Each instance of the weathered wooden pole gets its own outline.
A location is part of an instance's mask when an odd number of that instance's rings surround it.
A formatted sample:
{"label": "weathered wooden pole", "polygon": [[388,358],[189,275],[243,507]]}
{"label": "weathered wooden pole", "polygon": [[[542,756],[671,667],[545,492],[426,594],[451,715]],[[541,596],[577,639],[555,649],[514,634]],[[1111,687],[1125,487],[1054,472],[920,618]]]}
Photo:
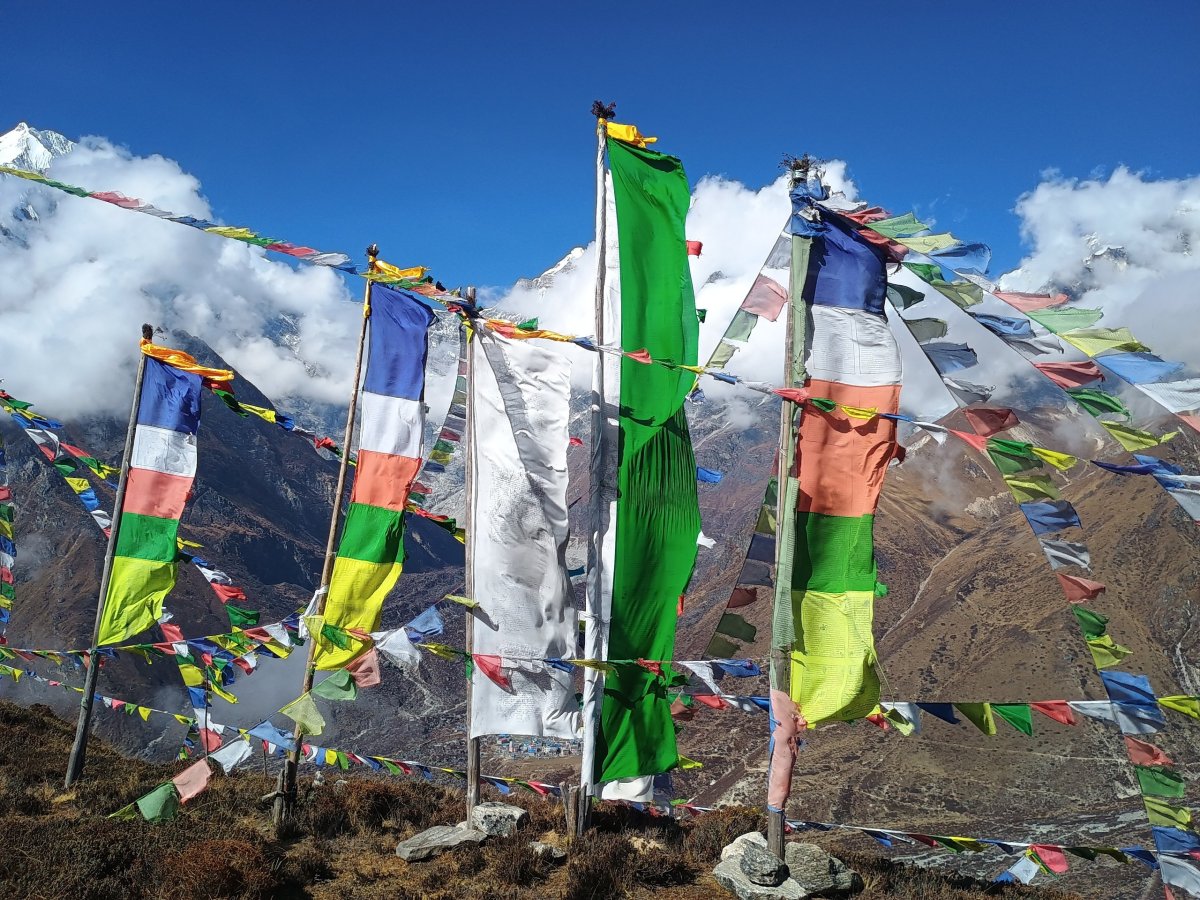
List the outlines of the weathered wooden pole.
{"label": "weathered wooden pole", "polygon": [[[338,528],[351,451],[365,344],[371,310],[370,303],[371,279],[365,281],[361,324],[344,437],[333,502],[324,560],[317,594],[316,616],[324,614],[330,580],[336,556]],[[277,829],[292,815],[296,801],[298,766],[303,734],[302,726],[298,722],[294,731],[293,744],[279,778],[273,812],[273,820]],[[315,675],[316,635],[310,635],[308,651],[301,696],[311,691]],[[373,243],[366,251],[368,259],[368,273],[374,270],[379,251],[378,246]]]}
{"label": "weathered wooden pole", "polygon": [[[472,529],[477,522],[475,505],[476,501],[475,478],[477,440],[473,408],[475,397],[474,368],[474,335],[468,335],[468,351],[466,355],[467,379],[466,429],[467,439],[465,462],[465,486],[466,532],[468,537],[465,547],[465,595],[475,601],[474,560]],[[466,685],[466,724],[467,734],[466,757],[466,805],[468,823],[480,797],[480,738],[472,736],[474,697],[474,673]],[[469,657],[473,655],[474,639],[474,617],[472,608],[468,608],[465,613],[464,648]],[[473,308],[476,300],[476,289],[468,286],[464,295]]]}
{"label": "weathered wooden pole", "polygon": [[[100,661],[97,647],[104,609],[113,566],[127,483],[145,372],[145,354],[139,350],[139,360],[120,474],[101,577],[87,670],[75,736],[64,781],[65,788],[69,789],[80,777],[85,766],[91,716],[95,698]],[[141,330],[143,340],[153,340],[153,327],[143,323]]]}

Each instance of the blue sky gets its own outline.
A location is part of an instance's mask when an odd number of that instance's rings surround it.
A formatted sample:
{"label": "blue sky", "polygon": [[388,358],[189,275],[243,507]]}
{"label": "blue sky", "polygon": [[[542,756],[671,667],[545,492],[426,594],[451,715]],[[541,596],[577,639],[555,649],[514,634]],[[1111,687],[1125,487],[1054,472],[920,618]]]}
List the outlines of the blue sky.
{"label": "blue sky", "polygon": [[1200,91],[1195,41],[1200,34],[1200,3],[1162,2],[1148,15],[1128,4],[1059,2],[1005,4],[1003,9],[948,2],[799,5],[756,3],[478,3],[434,4],[82,3],[57,3],[54,27],[10,20],[0,44],[4,83],[0,129],[22,120],[75,137],[99,133],[141,155],[161,152],[198,177],[218,216],[283,238],[357,255],[373,239],[394,263],[425,263],[448,284],[502,285],[538,272],[590,237],[593,226],[593,98],[618,101],[618,117],[662,138],[659,148],[682,156],[691,180],[717,173],[756,187],[775,179],[784,152],[845,159],[864,197],[898,211],[914,208],[963,237],[993,244],[993,273],[1014,266],[1023,254],[1012,204],[1050,168],[1070,177],[1088,177],[1122,163],[1158,178],[1195,174],[1200,124],[1188,108]]}

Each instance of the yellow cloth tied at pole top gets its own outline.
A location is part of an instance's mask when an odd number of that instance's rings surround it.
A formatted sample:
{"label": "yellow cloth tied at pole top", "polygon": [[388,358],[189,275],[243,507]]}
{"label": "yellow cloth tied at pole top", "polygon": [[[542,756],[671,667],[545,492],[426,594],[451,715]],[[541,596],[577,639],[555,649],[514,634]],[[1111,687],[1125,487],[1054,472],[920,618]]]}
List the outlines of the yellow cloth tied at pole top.
{"label": "yellow cloth tied at pole top", "polygon": [[631,144],[640,148],[644,148],[649,144],[658,141],[657,137],[650,137],[642,135],[636,125],[622,124],[611,122],[605,122],[606,132],[608,137]]}
{"label": "yellow cloth tied at pole top", "polygon": [[400,281],[409,280],[414,281],[422,279],[428,270],[422,266],[417,266],[401,268],[381,260],[376,259],[368,278],[381,281]]}
{"label": "yellow cloth tied at pole top", "polygon": [[195,374],[203,378],[219,382],[225,382],[233,380],[235,374],[231,371],[202,366],[190,355],[180,350],[160,346],[143,339],[140,344],[142,353],[181,370]]}
{"label": "yellow cloth tied at pole top", "polygon": [[793,591],[793,605],[798,606],[802,626],[796,630],[803,635],[803,647],[792,651],[791,694],[810,725],[826,721],[865,718],[877,705],[879,682],[875,668],[876,656],[872,634],[873,605],[875,596],[873,591],[851,591],[840,593],[809,590],[799,597]]}

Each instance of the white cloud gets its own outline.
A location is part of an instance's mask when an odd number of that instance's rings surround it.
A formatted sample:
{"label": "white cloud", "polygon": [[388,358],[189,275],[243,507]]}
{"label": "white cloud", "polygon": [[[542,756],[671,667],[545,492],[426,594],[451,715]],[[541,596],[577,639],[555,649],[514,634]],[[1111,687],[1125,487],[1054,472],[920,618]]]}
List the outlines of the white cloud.
{"label": "white cloud", "polygon": [[[141,322],[188,330],[203,339],[284,408],[293,399],[345,403],[359,320],[348,303],[352,298],[340,275],[310,265],[297,268],[266,258],[261,250],[87,199],[79,199],[12,178],[0,178],[0,209],[6,213],[30,198],[40,221],[10,224],[21,240],[0,237],[5,249],[0,256],[0,344],[6,389],[36,402],[45,412],[62,416],[126,410]],[[208,218],[212,213],[196,179],[163,157],[135,157],[99,138],[89,138],[52,165],[50,177],[96,189],[117,190],[176,213]],[[287,316],[295,331],[292,347],[278,345],[265,336],[279,327],[280,316]]]}
{"label": "white cloud", "polygon": [[1108,178],[1066,179],[1049,172],[1041,184],[1018,200],[1016,210],[1021,218],[1021,234],[1033,247],[1018,269],[1001,279],[1005,288],[1021,290],[1061,288],[1072,294],[1080,306],[1104,309],[1105,315],[1099,326],[1126,326],[1162,357],[1200,365],[1200,344],[1195,339],[1195,321],[1200,273],[1200,177],[1155,180],[1120,166]]}

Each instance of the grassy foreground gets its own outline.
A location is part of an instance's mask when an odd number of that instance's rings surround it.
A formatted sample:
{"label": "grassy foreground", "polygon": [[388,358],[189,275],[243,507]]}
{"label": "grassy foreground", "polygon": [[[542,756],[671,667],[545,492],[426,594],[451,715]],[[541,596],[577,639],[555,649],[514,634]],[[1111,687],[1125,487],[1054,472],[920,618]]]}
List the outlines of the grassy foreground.
{"label": "grassy foreground", "polygon": [[[462,898],[559,898],[581,900],[619,897],[728,898],[709,874],[725,843],[762,823],[756,809],[732,809],[678,822],[618,808],[599,811],[596,830],[567,848],[559,806],[528,795],[513,799],[530,811],[531,825],[516,836],[411,865],[394,856],[395,843],[435,824],[455,824],[465,816],[462,792],[420,780],[353,775],[337,786],[337,770],[324,769],[326,784],[314,789],[309,778],[302,780],[303,803],[290,833],[277,839],[259,799],[273,789],[274,779],[259,773],[215,774],[207,790],[184,807],[176,820],[157,825],[105,817],[174,775],[184,764],[156,765],[124,757],[97,739],[92,741],[86,775],[73,792],[62,791],[61,780],[73,731],[47,707],[24,708],[0,701],[0,822],[4,823],[0,895],[27,898],[298,898],[458,900]],[[865,879],[864,900],[883,897],[940,900],[983,896],[1067,898],[1064,894],[1029,888],[991,886],[963,878],[902,866],[870,854],[838,854]],[[569,849],[566,864],[543,863],[527,845],[533,838]]]}

